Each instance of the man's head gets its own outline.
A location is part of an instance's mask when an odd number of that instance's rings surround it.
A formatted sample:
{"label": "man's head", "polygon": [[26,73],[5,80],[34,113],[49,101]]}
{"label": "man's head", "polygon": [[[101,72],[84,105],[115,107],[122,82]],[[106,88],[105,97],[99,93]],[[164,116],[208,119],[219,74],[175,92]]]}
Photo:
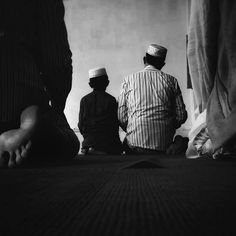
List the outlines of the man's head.
{"label": "man's head", "polygon": [[107,86],[108,86],[109,82],[107,74],[105,68],[94,68],[89,70],[89,83],[90,87],[97,91],[105,91]]}
{"label": "man's head", "polygon": [[158,69],[161,69],[165,64],[165,60],[167,52],[167,50],[166,48],[156,44],[151,44],[148,48],[146,52],[146,54],[144,58],[143,59],[145,65],[151,65]]}

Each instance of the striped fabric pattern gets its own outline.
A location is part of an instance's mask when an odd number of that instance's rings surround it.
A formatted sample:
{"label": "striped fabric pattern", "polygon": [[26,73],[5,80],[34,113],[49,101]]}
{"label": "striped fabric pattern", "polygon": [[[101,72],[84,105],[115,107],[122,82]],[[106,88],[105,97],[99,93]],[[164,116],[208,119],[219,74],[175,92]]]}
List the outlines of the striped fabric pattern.
{"label": "striped fabric pattern", "polygon": [[[43,105],[48,102],[48,94],[51,100],[56,109],[63,110],[67,96],[71,88],[72,76],[72,66],[71,53],[67,38],[67,33],[64,20],[64,6],[62,0],[12,0],[10,1],[0,1],[0,122],[6,122],[18,120],[22,109],[33,104]],[[49,94],[44,93],[46,88]]]}
{"label": "striped fabric pattern", "polygon": [[181,126],[181,124],[185,122],[187,118],[187,114],[180,89],[176,78],[156,69],[152,66],[148,66],[143,70],[125,77],[123,82],[120,95],[118,99],[119,106],[118,107],[118,116],[120,123],[120,125],[126,133],[127,143],[132,146],[156,150],[165,151],[172,141],[176,129]]}

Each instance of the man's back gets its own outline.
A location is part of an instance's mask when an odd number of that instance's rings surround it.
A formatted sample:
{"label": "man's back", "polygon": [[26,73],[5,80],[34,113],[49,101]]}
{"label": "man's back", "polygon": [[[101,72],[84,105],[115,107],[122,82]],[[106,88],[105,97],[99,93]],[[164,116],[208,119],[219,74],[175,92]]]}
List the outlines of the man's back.
{"label": "man's back", "polygon": [[156,150],[164,151],[171,144],[176,128],[186,120],[186,113],[178,83],[175,78],[156,69],[152,66],[147,66],[144,70],[130,75],[125,78],[122,89],[122,92],[119,98],[119,118],[121,125],[127,123],[126,129],[127,133],[126,137],[129,144],[135,147],[139,147]]}

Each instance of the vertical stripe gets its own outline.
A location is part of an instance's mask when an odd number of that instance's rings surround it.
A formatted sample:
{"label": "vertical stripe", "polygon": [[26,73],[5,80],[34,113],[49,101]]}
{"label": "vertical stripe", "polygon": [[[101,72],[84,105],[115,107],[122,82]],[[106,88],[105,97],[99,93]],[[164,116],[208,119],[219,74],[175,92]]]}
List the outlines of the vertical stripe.
{"label": "vertical stripe", "polygon": [[67,38],[67,34],[64,21],[64,6],[62,0],[36,0],[28,1],[23,4],[16,0],[2,2],[0,15],[1,21],[0,30],[5,32],[4,36],[0,37],[0,117],[0,122],[19,119],[19,114],[25,106],[27,106],[34,101],[41,104],[42,100],[47,98],[40,97],[44,90],[44,84],[40,77],[40,70],[43,72],[47,88],[50,92],[53,100],[65,100],[71,88],[72,75],[71,60],[71,54]]}
{"label": "vertical stripe", "polygon": [[[179,125],[186,121],[186,111],[178,84],[177,80],[173,77],[158,70],[151,66],[148,66],[142,71],[129,75],[124,80],[126,84],[125,91],[123,86],[121,90],[121,93],[118,99],[119,104],[118,113],[120,122],[124,121],[128,119],[129,123],[127,129],[127,138],[129,143],[133,146],[158,150],[165,150],[172,140],[175,132],[174,128],[176,127],[175,120]],[[125,105],[127,109],[125,114],[123,111]],[[173,112],[173,107],[175,108]]]}

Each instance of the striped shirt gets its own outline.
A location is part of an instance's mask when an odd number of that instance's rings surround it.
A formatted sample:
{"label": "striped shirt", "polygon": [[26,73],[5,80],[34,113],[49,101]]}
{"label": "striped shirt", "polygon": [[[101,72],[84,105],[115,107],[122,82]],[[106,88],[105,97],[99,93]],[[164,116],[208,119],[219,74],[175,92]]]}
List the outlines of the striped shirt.
{"label": "striped shirt", "polygon": [[149,65],[143,70],[125,77],[124,81],[123,81],[120,95],[118,99],[118,116],[120,125],[125,132],[126,130],[126,137],[128,144],[134,147],[138,147],[156,150],[165,151],[172,142],[175,131],[181,124],[185,122],[187,118],[187,114],[180,89],[176,78],[165,73]]}

